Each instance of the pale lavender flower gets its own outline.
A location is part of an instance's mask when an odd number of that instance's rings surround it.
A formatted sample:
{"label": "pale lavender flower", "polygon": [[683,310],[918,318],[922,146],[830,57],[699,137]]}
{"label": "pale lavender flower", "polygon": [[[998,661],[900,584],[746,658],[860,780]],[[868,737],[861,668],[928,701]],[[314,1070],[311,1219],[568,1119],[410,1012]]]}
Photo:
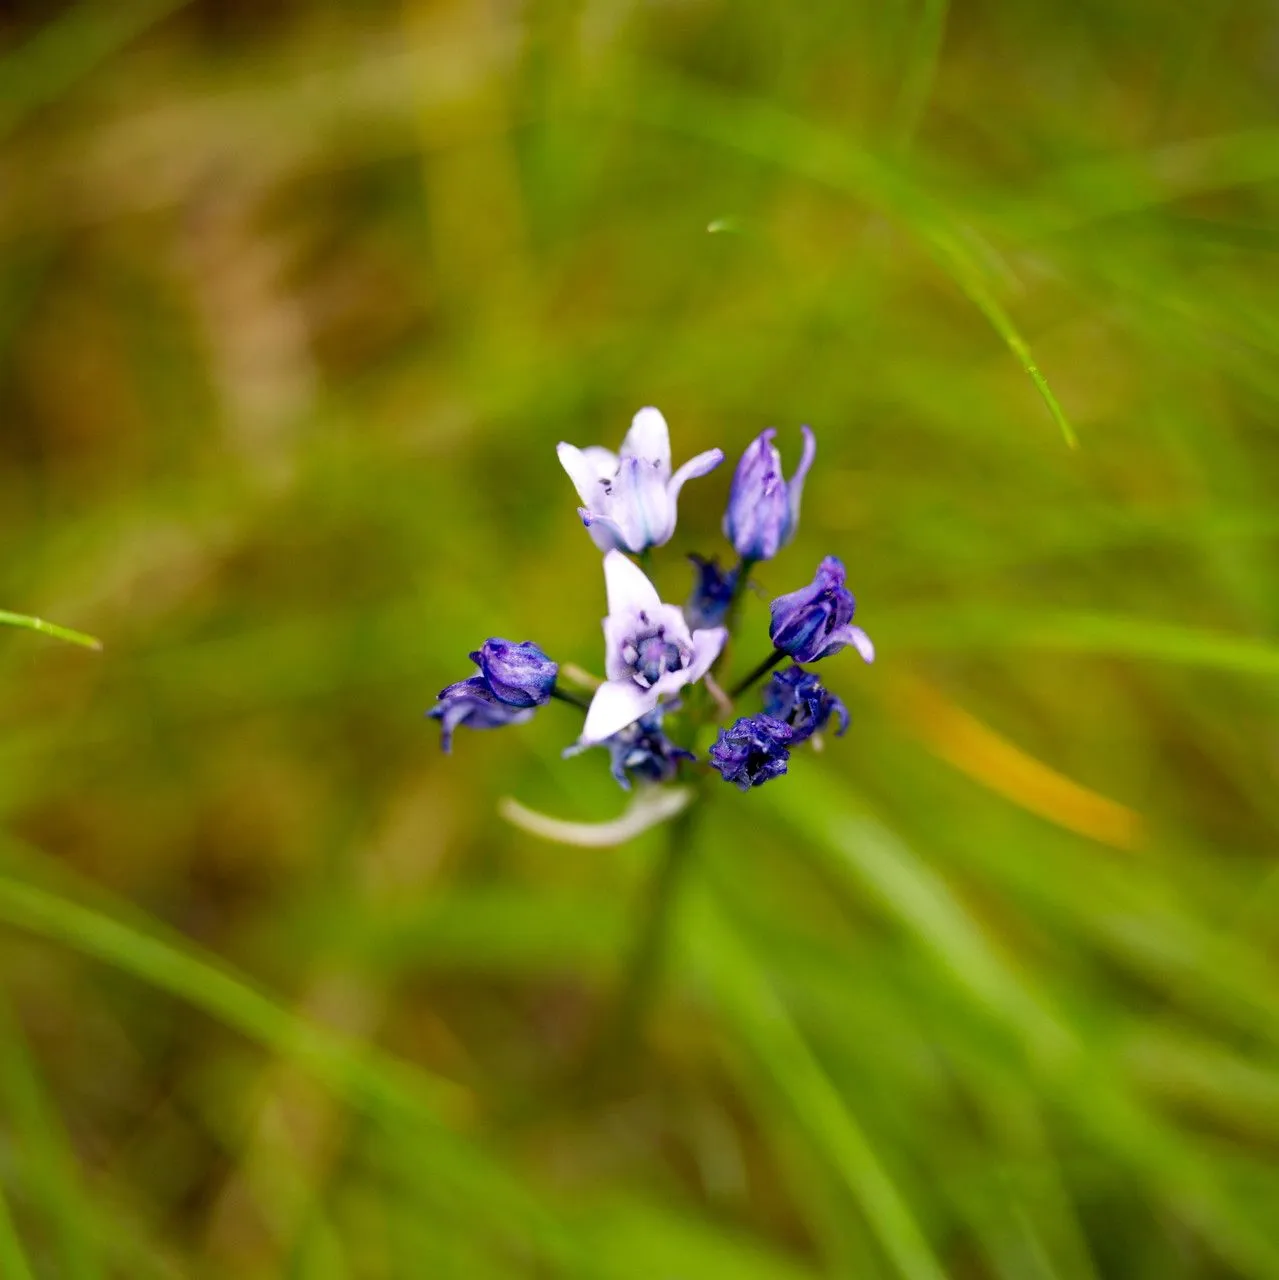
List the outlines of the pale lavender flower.
{"label": "pale lavender flower", "polygon": [[790,541],[798,524],[804,482],[815,456],[816,446],[813,431],[803,425],[804,446],[800,462],[789,484],[785,483],[779,452],[772,442],[777,430],[767,428],[747,447],[736,469],[723,522],[723,530],[742,559],[753,561],[769,560]]}
{"label": "pale lavender flower", "polygon": [[619,550],[608,550],[604,562],[609,615],[604,619],[606,681],[596,690],[579,741],[586,746],[601,742],[657,708],[661,699],[675,694],[683,686],[701,679],[722,649],[728,634],[722,626],[690,632],[680,608],[663,602],[647,576]]}
{"label": "pale lavender flower", "polygon": [[556,452],[584,504],[578,512],[600,550],[620,549],[638,553],[650,547],[663,545],[672,537],[676,524],[678,495],[686,480],[707,474],[723,460],[722,450],[714,449],[698,454],[672,474],[669,433],[666,421],[658,410],[650,407],[639,410],[618,454],[596,445],[583,449],[561,442]]}

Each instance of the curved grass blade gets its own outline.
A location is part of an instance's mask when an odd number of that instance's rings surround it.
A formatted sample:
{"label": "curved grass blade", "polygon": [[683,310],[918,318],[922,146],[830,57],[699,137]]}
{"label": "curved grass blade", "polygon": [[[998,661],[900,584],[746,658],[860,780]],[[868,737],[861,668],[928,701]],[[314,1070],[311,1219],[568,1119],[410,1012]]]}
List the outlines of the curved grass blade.
{"label": "curved grass blade", "polygon": [[[75,1158],[43,1086],[21,1030],[5,998],[0,995],[0,1093],[10,1117],[10,1126],[21,1156],[22,1184],[33,1207],[41,1208],[60,1262],[60,1273],[72,1280],[97,1280],[103,1272],[94,1255],[90,1213],[76,1173]],[[0,1267],[0,1275],[9,1276],[8,1265]]]}
{"label": "curved grass blade", "polygon": [[1083,1131],[1150,1184],[1152,1190],[1186,1220],[1223,1261],[1247,1274],[1279,1274],[1279,1245],[1214,1177],[1197,1145],[1128,1092],[1104,1054],[1093,1052],[1087,1040],[993,942],[941,876],[885,826],[849,805],[835,784],[816,776],[811,767],[787,779],[788,786],[773,793],[775,804],[805,841],[803,846],[859,894],[869,897],[911,934],[922,951],[931,956],[939,972],[979,1018],[1002,1028],[1043,1090]]}
{"label": "curved grass blade", "polygon": [[1279,676],[1279,645],[1265,639],[1227,634],[1147,618],[1079,612],[1047,613],[1009,612],[986,609],[969,613],[950,610],[943,614],[930,609],[901,614],[879,629],[895,647],[921,650],[963,649],[971,646],[1028,648],[1075,653],[1097,653],[1145,659],[1254,676]]}
{"label": "curved grass blade", "polygon": [[387,1106],[438,1126],[464,1108],[467,1095],[456,1085],[383,1058],[295,1016],[280,1004],[211,961],[44,890],[0,876],[0,920],[109,963],[201,1009],[254,1040],[303,1063],[341,1093],[367,1103]]}
{"label": "curved grass blade", "polygon": [[749,156],[860,199],[906,227],[922,241],[970,302],[979,310],[1031,379],[1070,448],[1077,447],[1078,439],[1062,407],[1032,356],[1030,347],[987,283],[986,272],[963,232],[935,200],[909,182],[902,173],[847,139],[755,98],[724,93],[670,73],[643,67],[603,104],[619,114]]}
{"label": "curved grass blade", "polygon": [[103,648],[102,642],[95,637],[36,617],[0,610],[0,625],[7,625],[31,630],[74,644],[99,651]]}
{"label": "curved grass blade", "polygon": [[86,0],[49,22],[30,39],[0,59],[0,140],[13,131],[30,113],[62,96],[79,80],[151,26],[185,4],[187,0],[138,0],[134,4],[101,5],[92,0]]}
{"label": "curved grass blade", "polygon": [[0,1274],[10,1280],[33,1280],[33,1273],[28,1263],[20,1241],[13,1224],[5,1198],[0,1193]]}
{"label": "curved grass blade", "polygon": [[904,1280],[943,1280],[945,1274],[907,1205],[880,1162],[867,1137],[809,1047],[762,967],[704,888],[689,891],[689,923],[684,932],[684,945],[692,951],[695,963],[713,991],[720,1014],[729,1020],[758,1067],[768,1076],[812,1144],[830,1164],[859,1205],[887,1257]]}

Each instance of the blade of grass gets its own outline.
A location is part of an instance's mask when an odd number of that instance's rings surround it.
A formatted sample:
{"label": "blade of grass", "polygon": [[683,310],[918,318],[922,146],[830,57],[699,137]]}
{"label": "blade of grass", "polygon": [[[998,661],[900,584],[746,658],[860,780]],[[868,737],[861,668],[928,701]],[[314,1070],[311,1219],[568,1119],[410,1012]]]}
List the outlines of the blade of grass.
{"label": "blade of grass", "polygon": [[1032,355],[1028,344],[987,282],[987,272],[968,242],[972,234],[954,225],[943,208],[896,169],[849,140],[755,98],[731,95],[682,77],[645,67],[614,96],[601,100],[601,105],[622,115],[776,165],[836,191],[852,195],[902,224],[917,236],[1013,354],[1041,396],[1068,446],[1076,448],[1078,441],[1072,425]]}
{"label": "blade of grass", "polygon": [[860,1207],[880,1244],[900,1275],[910,1280],[943,1280],[945,1273],[930,1249],[925,1236],[842,1097],[821,1068],[764,971],[702,885],[689,888],[683,943],[714,995],[719,1014],[730,1023],[738,1040],[773,1084],[809,1140],[822,1153]]}
{"label": "blade of grass", "polygon": [[891,130],[896,151],[900,155],[907,150],[925,111],[932,89],[944,37],[948,10],[948,0],[922,0],[921,11],[913,26],[910,49],[899,93],[893,108]]}
{"label": "blade of grass", "polygon": [[1191,1141],[1128,1094],[1114,1064],[1064,1021],[986,937],[981,928],[942,879],[887,828],[849,806],[843,789],[823,780],[810,761],[810,769],[796,774],[774,793],[774,804],[807,840],[806,847],[851,888],[870,895],[909,932],[958,991],[1021,1046],[1032,1072],[1073,1120],[1144,1179],[1150,1191],[1174,1208],[1227,1263],[1261,1275],[1279,1271],[1279,1244],[1212,1175],[1211,1165]]}
{"label": "blade of grass", "polygon": [[84,0],[45,25],[26,42],[0,59],[0,141],[13,132],[30,113],[60,98],[87,74],[161,19],[184,5],[187,0],[141,0],[132,4],[101,5],[93,0]]}
{"label": "blade of grass", "polygon": [[[534,1250],[570,1275],[597,1275],[597,1268],[562,1222],[493,1156],[450,1131],[444,1123],[467,1109],[468,1096],[457,1086],[299,1019],[279,1003],[192,949],[162,940],[51,893],[0,876],[0,921],[104,961],[201,1009],[255,1041],[301,1063],[336,1094],[377,1121],[388,1140],[413,1150],[423,1175],[476,1211],[522,1230]],[[638,1278],[645,1273],[619,1258],[616,1275]]]}
{"label": "blade of grass", "polygon": [[33,1274],[13,1224],[5,1197],[0,1192],[0,1274],[8,1280],[33,1280]]}
{"label": "blade of grass", "polygon": [[43,1088],[21,1030],[5,997],[0,993],[0,1092],[11,1118],[12,1130],[23,1148],[22,1175],[31,1200],[39,1204],[45,1215],[60,1259],[60,1273],[72,1280],[93,1280],[102,1274],[87,1228],[91,1220],[77,1176],[75,1159]]}
{"label": "blade of grass", "polygon": [[466,1101],[462,1090],[451,1083],[393,1061],[297,1018],[280,1004],[208,959],[38,888],[0,876],[0,920],[109,963],[201,1009],[250,1038],[308,1066],[320,1078],[343,1094],[401,1111],[438,1127],[448,1114],[456,1114]]}
{"label": "blade of grass", "polygon": [[952,610],[944,615],[930,609],[885,620],[882,630],[896,646],[917,649],[966,648],[973,645],[1027,647],[1052,651],[1112,654],[1265,677],[1279,674],[1279,646],[1262,639],[1214,632],[1143,618],[1087,613],[1007,613],[987,609],[966,614]]}
{"label": "blade of grass", "polygon": [[36,617],[0,610],[0,625],[8,625],[31,630],[78,645],[100,651],[103,647],[101,641],[95,637]]}

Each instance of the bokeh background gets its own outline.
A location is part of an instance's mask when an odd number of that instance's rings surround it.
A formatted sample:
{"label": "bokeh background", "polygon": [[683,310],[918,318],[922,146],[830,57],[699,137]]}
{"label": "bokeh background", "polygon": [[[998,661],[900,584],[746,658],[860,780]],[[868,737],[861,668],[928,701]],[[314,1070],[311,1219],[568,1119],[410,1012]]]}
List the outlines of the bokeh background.
{"label": "bokeh background", "polygon": [[[743,1277],[1176,1277],[1279,1276],[1278,549],[1279,521],[1279,8],[1270,0],[954,0],[531,0],[7,1],[0,5],[0,604],[100,635],[100,655],[15,629],[0,632],[0,1268],[4,1277]],[[853,710],[853,730],[757,793],[710,788],[665,935],[661,977],[627,1052],[598,1058],[662,859],[663,829],[614,850],[553,845],[501,821],[504,795],[559,818],[604,821],[623,809],[601,751],[560,761],[578,725],[562,704],[502,733],[466,734],[446,759],[422,713],[485,636],[532,637],[560,660],[599,670],[603,579],[554,444],[616,444],[641,404],[667,413],[678,460],[720,444],[731,463],[685,489],[678,533],[653,566],[667,599],[687,593],[686,551],[715,552],[732,459],[772,424],[790,466],[805,422],[821,442],[797,541],[757,573],[738,658],[766,653],[766,597],[806,582],[822,554],[842,556],[880,660],[831,659],[822,674]]]}

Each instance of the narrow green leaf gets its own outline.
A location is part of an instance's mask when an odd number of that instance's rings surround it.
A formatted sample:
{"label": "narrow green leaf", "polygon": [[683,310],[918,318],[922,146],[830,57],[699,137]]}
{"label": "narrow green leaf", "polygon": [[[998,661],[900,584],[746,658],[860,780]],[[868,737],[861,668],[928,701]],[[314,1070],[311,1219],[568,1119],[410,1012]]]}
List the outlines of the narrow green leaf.
{"label": "narrow green leaf", "polygon": [[923,242],[954,282],[983,315],[1031,379],[1070,448],[1077,447],[1077,435],[1033,357],[1029,345],[989,286],[981,260],[969,245],[971,235],[953,223],[946,211],[931,197],[911,184],[904,174],[850,140],[755,98],[731,95],[691,80],[646,67],[605,104],[620,114],[696,138],[796,173],[814,182],[854,196],[906,227]]}
{"label": "narrow green leaf", "polygon": [[683,941],[693,957],[695,967],[709,985],[719,1014],[730,1022],[736,1037],[771,1081],[812,1145],[828,1160],[858,1204],[888,1258],[905,1280],[942,1280],[945,1274],[909,1209],[841,1095],[823,1071],[767,976],[704,887],[690,887]]}
{"label": "narrow green leaf", "polygon": [[133,3],[100,4],[92,0],[86,0],[57,16],[23,44],[0,57],[0,139],[12,132],[29,113],[60,98],[88,73],[158,21],[185,4],[187,0],[137,0]]}
{"label": "narrow green leaf", "polygon": [[7,1280],[33,1280],[33,1273],[29,1265],[11,1218],[5,1198],[0,1193],[0,1275]]}
{"label": "narrow green leaf", "polygon": [[19,1169],[30,1199],[44,1211],[62,1271],[71,1280],[91,1280],[103,1274],[94,1254],[89,1225],[92,1220],[78,1180],[75,1158],[45,1092],[19,1026],[5,998],[0,995],[0,1096],[11,1118],[11,1130],[18,1144]]}
{"label": "narrow green leaf", "polygon": [[102,642],[95,637],[36,617],[0,610],[0,625],[8,625],[28,629],[78,645],[96,650],[102,650]]}

